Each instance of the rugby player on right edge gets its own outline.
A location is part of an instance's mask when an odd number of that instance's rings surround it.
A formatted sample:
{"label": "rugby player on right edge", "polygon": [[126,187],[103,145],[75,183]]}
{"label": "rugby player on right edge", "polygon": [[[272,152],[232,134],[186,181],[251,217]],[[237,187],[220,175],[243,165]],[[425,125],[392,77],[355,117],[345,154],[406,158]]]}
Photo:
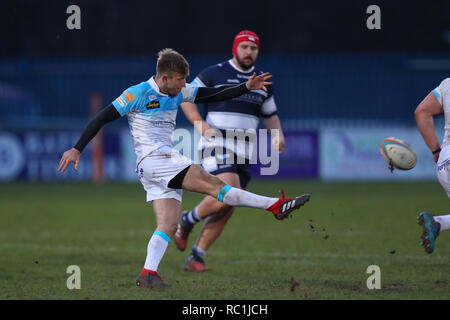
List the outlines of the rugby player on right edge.
{"label": "rugby player on right edge", "polygon": [[[425,142],[430,149],[437,165],[437,176],[439,181],[450,198],[450,78],[445,78],[438,87],[428,94],[416,109],[414,115],[421,134]],[[450,215],[444,215],[436,216],[427,212],[421,212],[418,218],[419,224],[423,227],[422,238],[422,245],[427,253],[433,253],[435,246],[435,241],[441,231],[450,230]],[[444,113],[445,119],[445,131],[442,146],[440,146],[434,130],[434,125],[433,116]]]}

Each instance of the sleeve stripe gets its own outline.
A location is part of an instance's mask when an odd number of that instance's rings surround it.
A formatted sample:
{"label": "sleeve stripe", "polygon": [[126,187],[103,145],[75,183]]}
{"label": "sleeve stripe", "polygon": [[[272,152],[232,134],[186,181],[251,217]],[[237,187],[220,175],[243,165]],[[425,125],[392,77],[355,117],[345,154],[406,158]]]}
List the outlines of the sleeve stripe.
{"label": "sleeve stripe", "polygon": [[437,99],[440,99],[441,96],[440,95],[436,89],[435,89],[431,92],[433,92]]}
{"label": "sleeve stripe", "polygon": [[197,94],[199,87],[196,87],[193,93],[194,101]]}
{"label": "sleeve stripe", "polygon": [[260,115],[264,118],[269,118],[273,116],[278,114],[278,111],[274,111],[273,113],[266,115],[267,114],[262,114]]}
{"label": "sleeve stripe", "polygon": [[199,87],[206,87],[206,85],[201,81],[199,77],[197,77],[192,81],[192,85],[193,84]]}
{"label": "sleeve stripe", "polygon": [[277,111],[277,107],[273,96],[273,94],[270,98],[266,99],[262,105],[261,110],[261,114],[265,116],[268,114],[272,115],[273,113]]}

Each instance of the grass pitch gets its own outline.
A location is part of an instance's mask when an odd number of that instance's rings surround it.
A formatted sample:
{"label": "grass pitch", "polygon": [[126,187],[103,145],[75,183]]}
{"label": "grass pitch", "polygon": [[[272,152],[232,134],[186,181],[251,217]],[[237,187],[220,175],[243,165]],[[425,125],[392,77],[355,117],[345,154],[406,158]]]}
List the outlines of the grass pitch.
{"label": "grass pitch", "polygon": [[[416,223],[417,214],[424,210],[438,214],[448,214],[448,199],[437,182],[379,183],[327,183],[315,181],[277,181],[253,180],[248,189],[264,195],[278,196],[277,190],[283,187],[288,197],[307,192],[312,193],[311,201],[294,213],[291,219],[277,221],[268,212],[238,207],[222,235],[207,253],[205,260],[210,271],[200,274],[186,272],[182,269],[183,263],[200,230],[200,224],[195,227],[186,252],[179,252],[171,241],[158,270],[164,280],[171,284],[173,289],[161,292],[135,288],[135,280],[145,261],[147,243],[156,226],[152,206],[145,203],[145,192],[139,184],[107,183],[103,185],[57,183],[0,183],[0,299],[197,299],[230,300],[351,299],[450,299],[450,231],[441,233],[434,254],[428,255],[420,245],[421,228]],[[66,288],[67,268],[72,264],[81,268],[81,290],[70,290]],[[366,285],[369,265],[378,265],[381,270],[381,290],[369,290]],[[185,191],[183,209],[190,209],[203,197]]]}

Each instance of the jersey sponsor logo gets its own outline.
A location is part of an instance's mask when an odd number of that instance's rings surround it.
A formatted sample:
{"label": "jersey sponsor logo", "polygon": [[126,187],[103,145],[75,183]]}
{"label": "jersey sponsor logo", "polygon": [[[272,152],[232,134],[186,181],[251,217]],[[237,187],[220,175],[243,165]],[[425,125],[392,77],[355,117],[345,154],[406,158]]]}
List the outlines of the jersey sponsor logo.
{"label": "jersey sponsor logo", "polygon": [[239,85],[240,81],[236,79],[227,79],[227,82],[232,83],[238,83]]}
{"label": "jersey sponsor logo", "polygon": [[125,99],[121,96],[119,96],[116,100],[119,104],[120,106],[125,107],[127,103]]}
{"label": "jersey sponsor logo", "polygon": [[147,102],[146,109],[155,109],[160,108],[160,102],[157,100],[153,100],[155,101],[150,101],[148,104]]}
{"label": "jersey sponsor logo", "polygon": [[444,162],[439,165],[438,166],[438,171],[444,170],[448,168],[450,165],[450,160],[445,160]]}
{"label": "jersey sponsor logo", "polygon": [[131,92],[124,94],[124,96],[127,100],[129,102],[133,101],[135,97],[134,96]]}
{"label": "jersey sponsor logo", "polygon": [[157,95],[155,94],[151,94],[148,96],[149,100],[155,100],[157,97]]}

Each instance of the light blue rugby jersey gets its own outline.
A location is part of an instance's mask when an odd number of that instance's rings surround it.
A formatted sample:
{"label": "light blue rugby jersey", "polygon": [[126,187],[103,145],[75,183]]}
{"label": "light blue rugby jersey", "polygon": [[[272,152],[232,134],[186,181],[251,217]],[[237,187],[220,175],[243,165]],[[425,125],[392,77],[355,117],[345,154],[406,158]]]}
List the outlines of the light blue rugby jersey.
{"label": "light blue rugby jersey", "polygon": [[176,124],[176,118],[179,105],[183,102],[194,102],[199,87],[188,84],[184,87],[178,95],[173,97],[163,93],[162,94],[152,76],[148,81],[143,82],[127,89],[116,99],[112,103],[121,116],[127,115],[129,126],[134,143],[135,151],[137,155],[137,162],[155,150],[165,146],[172,148],[173,144],[172,139],[172,134]]}

